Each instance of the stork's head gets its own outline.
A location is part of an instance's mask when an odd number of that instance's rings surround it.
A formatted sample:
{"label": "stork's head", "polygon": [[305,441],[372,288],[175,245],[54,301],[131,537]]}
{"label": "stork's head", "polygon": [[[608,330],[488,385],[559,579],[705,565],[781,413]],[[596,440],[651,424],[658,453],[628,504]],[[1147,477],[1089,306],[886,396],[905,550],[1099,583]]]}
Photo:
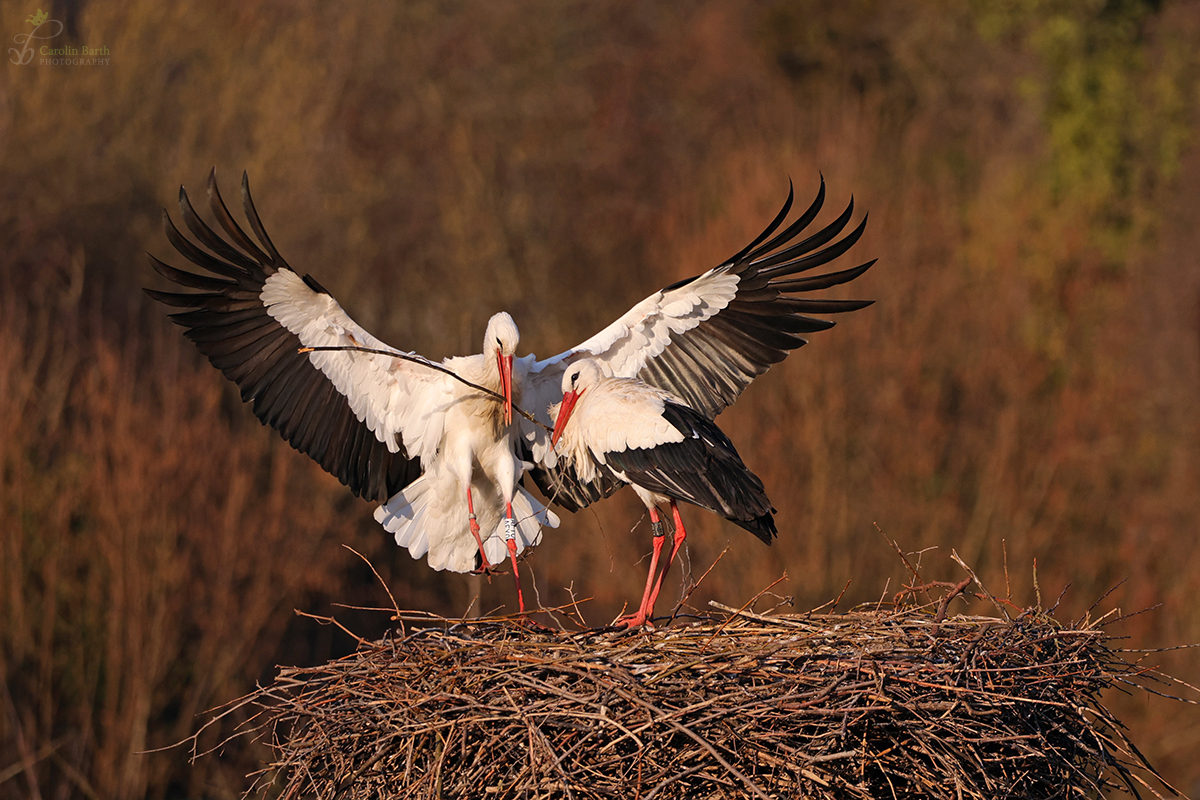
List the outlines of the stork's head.
{"label": "stork's head", "polygon": [[551,443],[552,448],[556,445],[566,427],[567,423],[583,393],[597,384],[603,378],[603,373],[598,364],[590,359],[583,359],[572,364],[564,373],[562,380],[563,398],[559,406]]}
{"label": "stork's head", "polygon": [[513,391],[512,376],[513,358],[520,338],[518,328],[510,315],[506,312],[499,312],[491,317],[486,328],[483,350],[484,354],[493,354],[497,361],[497,367],[499,374],[502,394],[504,395],[504,419],[506,425],[511,424],[512,418]]}

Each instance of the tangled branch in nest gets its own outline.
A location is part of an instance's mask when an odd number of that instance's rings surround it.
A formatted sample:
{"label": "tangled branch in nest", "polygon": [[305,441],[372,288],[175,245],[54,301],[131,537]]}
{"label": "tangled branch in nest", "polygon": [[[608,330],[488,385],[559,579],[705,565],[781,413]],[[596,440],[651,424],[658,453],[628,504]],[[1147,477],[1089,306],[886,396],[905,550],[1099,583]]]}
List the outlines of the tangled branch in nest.
{"label": "tangled branch in nest", "polygon": [[1096,622],[1067,627],[1044,613],[1029,611],[1010,621],[978,616],[941,619],[944,609],[910,607],[847,613],[765,616],[725,609],[713,619],[649,634],[618,636],[608,633],[542,634],[503,620],[457,620],[407,616],[408,625],[348,657],[311,669],[284,669],[275,681],[238,704],[259,707],[251,730],[269,738],[276,758],[259,777],[258,789],[274,784],[287,797],[495,797],[638,798],[695,797],[925,798],[1067,797],[1136,791],[1153,772],[1100,701],[1100,691],[1115,685],[1140,686],[1146,672],[1127,662]]}

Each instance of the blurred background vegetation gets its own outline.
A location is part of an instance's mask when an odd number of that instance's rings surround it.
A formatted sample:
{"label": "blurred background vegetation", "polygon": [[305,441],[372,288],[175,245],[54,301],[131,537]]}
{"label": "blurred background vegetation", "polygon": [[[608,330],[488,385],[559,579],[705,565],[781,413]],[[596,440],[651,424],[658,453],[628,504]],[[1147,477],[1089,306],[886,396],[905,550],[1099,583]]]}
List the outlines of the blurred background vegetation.
{"label": "blurred background vegetation", "polygon": [[[287,259],[328,287],[358,321],[390,343],[437,357],[478,351],[487,316],[507,308],[523,331],[522,352],[555,353],[591,334],[654,289],[713,266],[754,237],[782,202],[790,175],[804,204],[824,173],[836,211],[852,196],[871,222],[845,267],[877,256],[881,263],[839,296],[878,298],[759,380],[721,420],[779,509],[780,539],[770,550],[714,516],[692,512],[689,558],[696,576],[731,547],[689,602],[740,605],[787,570],[779,591],[804,611],[848,589],[842,606],[895,592],[906,573],[875,526],[924,559],[926,578],[958,579],[952,548],[1021,604],[1034,602],[1033,563],[1047,604],[1069,583],[1061,616],[1077,617],[1117,581],[1127,581],[1101,608],[1158,609],[1120,624],[1134,648],[1200,642],[1200,428],[1199,118],[1200,3],[1168,0],[693,0],[680,3],[422,0],[353,2],[43,0],[71,45],[109,48],[109,66],[4,65],[0,80],[0,798],[237,797],[261,752],[242,741],[192,765],[182,749],[141,755],[190,736],[207,709],[237,697],[280,664],[312,663],[346,651],[351,639],[292,612],[333,613],[363,635],[378,635],[387,617],[333,607],[386,602],[370,571],[343,544],[371,558],[403,606],[455,615],[512,605],[510,582],[434,573],[391,544],[365,505],[263,427],[139,289],[158,285],[143,252],[178,262],[161,234],[160,213],[185,183],[198,195],[213,164],[230,193],[248,169],[266,226]],[[602,624],[639,596],[649,535],[636,499],[627,494],[565,520],[528,562],[544,606],[581,598],[588,622]],[[1200,790],[1200,715],[1193,707],[1113,697],[1141,749],[1183,790]],[[33,3],[0,0],[0,36],[28,32]],[[1200,664],[1186,651],[1152,659],[1183,679],[1200,680]]]}

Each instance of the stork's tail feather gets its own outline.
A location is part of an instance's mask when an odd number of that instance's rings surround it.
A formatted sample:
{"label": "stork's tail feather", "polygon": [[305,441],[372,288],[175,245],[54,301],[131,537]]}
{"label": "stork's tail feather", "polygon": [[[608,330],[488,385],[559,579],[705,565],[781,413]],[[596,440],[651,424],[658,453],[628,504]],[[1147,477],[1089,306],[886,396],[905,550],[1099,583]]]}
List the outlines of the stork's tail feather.
{"label": "stork's tail feather", "polygon": [[749,520],[741,520],[730,517],[729,519],[744,529],[750,532],[769,546],[778,534],[776,525],[773,516],[774,508],[771,511]]}
{"label": "stork's tail feather", "polygon": [[[426,558],[431,569],[469,572],[477,568],[478,545],[470,531],[465,495],[454,480],[436,480],[433,473],[426,473],[376,509],[374,517],[414,559]],[[473,487],[477,520],[484,534],[484,549],[491,564],[501,564],[508,558],[502,502],[494,502],[488,492],[491,486],[478,484]],[[558,527],[559,518],[522,488],[518,488],[512,503],[518,555],[527,547],[536,546],[542,539],[541,526]]]}
{"label": "stork's tail feather", "polygon": [[[387,531],[394,534],[397,545],[408,549],[413,559],[421,559],[429,550],[429,517],[440,516],[431,513],[431,505],[439,496],[428,473],[406,487],[375,510],[374,517]],[[430,566],[435,569],[445,569],[448,565],[436,566],[431,561]]]}

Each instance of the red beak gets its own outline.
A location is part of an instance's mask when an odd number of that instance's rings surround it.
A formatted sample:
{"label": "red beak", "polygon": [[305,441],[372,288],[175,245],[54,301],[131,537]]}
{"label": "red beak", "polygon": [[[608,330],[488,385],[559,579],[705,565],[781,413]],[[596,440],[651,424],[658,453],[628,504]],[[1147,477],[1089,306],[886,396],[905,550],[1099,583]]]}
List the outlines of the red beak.
{"label": "red beak", "polygon": [[497,351],[498,367],[504,399],[504,420],[506,426],[511,424],[513,403],[512,390],[512,375],[513,355],[505,356]]}
{"label": "red beak", "polygon": [[577,402],[585,389],[579,392],[571,391],[564,394],[559,410],[551,442],[552,448],[555,447],[563,432]]}

